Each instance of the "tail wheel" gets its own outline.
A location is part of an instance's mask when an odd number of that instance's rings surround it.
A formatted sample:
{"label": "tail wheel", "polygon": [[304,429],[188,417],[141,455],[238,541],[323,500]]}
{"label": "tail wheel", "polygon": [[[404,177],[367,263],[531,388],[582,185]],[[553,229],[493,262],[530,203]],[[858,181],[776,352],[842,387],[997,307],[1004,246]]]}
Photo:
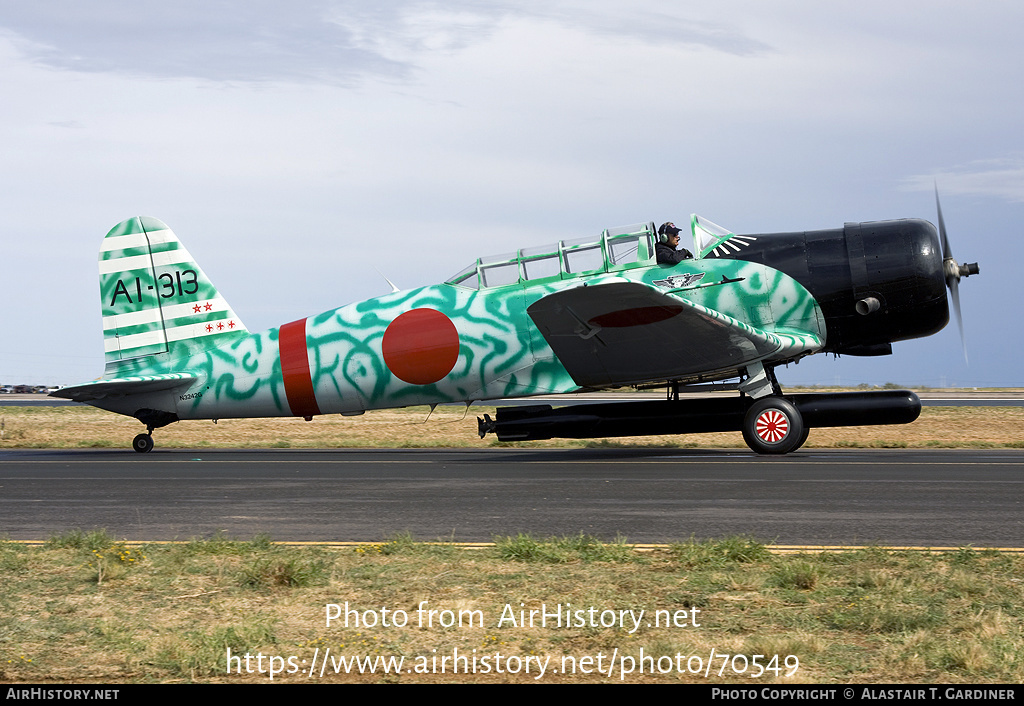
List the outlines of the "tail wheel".
{"label": "tail wheel", "polygon": [[784,454],[795,450],[801,446],[807,437],[807,430],[799,412],[792,403],[781,397],[771,396],[755,401],[746,414],[743,425],[743,437],[748,446],[755,452],[761,454]]}
{"label": "tail wheel", "polygon": [[148,453],[153,449],[154,445],[152,437],[149,433],[140,433],[133,440],[132,446],[135,451],[141,453]]}

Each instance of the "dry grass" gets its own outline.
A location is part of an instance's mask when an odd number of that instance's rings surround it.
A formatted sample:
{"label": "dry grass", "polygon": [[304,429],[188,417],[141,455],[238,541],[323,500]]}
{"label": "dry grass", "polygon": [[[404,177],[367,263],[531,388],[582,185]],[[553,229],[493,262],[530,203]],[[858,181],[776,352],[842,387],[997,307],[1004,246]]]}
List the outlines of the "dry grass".
{"label": "dry grass", "polygon": [[[440,407],[427,420],[428,407],[374,411],[358,417],[320,416],[309,422],[294,418],[182,422],[155,431],[154,437],[159,448],[217,447],[222,448],[460,447],[485,447],[499,444],[492,434],[482,441],[477,434],[476,416],[486,412],[494,416],[493,408],[473,407],[470,415],[464,417],[462,408]],[[925,407],[918,422],[908,425],[814,429],[809,436],[807,447],[871,447],[894,448],[951,447],[1019,447],[1024,445],[1024,407]],[[0,407],[4,428],[0,448],[129,447],[132,437],[145,429],[135,420],[88,407]],[[520,444],[541,447],[566,447],[596,444],[743,448],[742,436],[737,432],[649,437],[623,437],[603,441],[553,440]]]}
{"label": "dry grass", "polygon": [[[470,551],[450,545],[426,545],[402,536],[383,544],[338,550],[273,546],[264,538],[251,542],[215,540],[136,548],[135,562],[104,533],[76,533],[36,549],[0,541],[0,682],[267,682],[270,656],[283,658],[275,682],[532,682],[537,673],[439,674],[430,660],[454,653],[524,658],[575,657],[645,654],[674,665],[682,654],[683,673],[623,674],[619,663],[611,675],[548,673],[539,682],[595,682],[830,683],[1019,683],[1024,677],[1024,557],[966,550],[943,554],[912,554],[871,549],[829,554],[773,555],[745,537],[679,546],[645,554],[579,537],[540,541],[527,537],[501,539],[496,547]],[[506,608],[531,610],[570,602],[576,609],[685,611],[685,618],[673,628],[643,623],[638,630],[598,626],[548,627],[496,624]],[[308,664],[327,649],[334,656],[403,657],[408,664],[430,664],[429,673],[307,675]],[[758,678],[728,672],[718,677],[719,658],[708,678],[686,672],[687,657],[707,658],[713,649],[718,654],[772,657],[799,659],[799,669],[768,670]],[[347,604],[361,613],[406,610],[408,626],[325,624],[326,604]],[[420,627],[416,612],[422,601],[436,610],[479,611],[484,624]],[[236,655],[252,654],[252,674],[226,674],[228,648]],[[100,579],[97,560],[119,568]],[[307,666],[288,675],[288,656]],[[262,675],[255,655],[264,654]]]}
{"label": "dry grass", "polygon": [[807,445],[814,447],[859,446],[908,447],[1019,447],[1024,445],[1024,407],[923,407],[919,420],[909,425],[815,429],[811,431]]}

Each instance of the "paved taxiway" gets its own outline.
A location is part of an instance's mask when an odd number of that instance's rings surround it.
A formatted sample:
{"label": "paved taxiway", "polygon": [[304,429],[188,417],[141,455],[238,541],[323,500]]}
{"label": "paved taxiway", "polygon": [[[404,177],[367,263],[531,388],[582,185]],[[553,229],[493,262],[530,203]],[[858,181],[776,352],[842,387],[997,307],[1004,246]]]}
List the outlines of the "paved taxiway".
{"label": "paved taxiway", "polygon": [[267,532],[274,540],[379,540],[406,530],[419,539],[489,540],[494,536],[527,532],[540,536],[586,533],[609,539],[620,534],[636,542],[658,542],[746,534],[781,544],[860,544],[1019,547],[1024,544],[1024,450],[805,450],[783,457],[757,457],[744,450],[561,449],[355,450],[158,450],[144,456],[125,450],[10,450],[0,452],[0,535],[15,539],[40,539],[72,529],[105,528],[118,537],[141,540],[186,539],[221,531],[240,539]]}

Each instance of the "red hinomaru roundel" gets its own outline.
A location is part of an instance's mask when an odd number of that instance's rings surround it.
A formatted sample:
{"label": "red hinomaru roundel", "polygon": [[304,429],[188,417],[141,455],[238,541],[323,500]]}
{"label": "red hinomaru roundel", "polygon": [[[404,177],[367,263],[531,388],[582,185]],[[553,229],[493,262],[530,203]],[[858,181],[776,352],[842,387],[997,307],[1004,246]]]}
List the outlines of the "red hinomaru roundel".
{"label": "red hinomaru roundel", "polygon": [[459,355],[459,336],[455,325],[445,314],[430,308],[418,308],[401,314],[388,326],[383,336],[382,351],[386,365],[396,377],[408,383],[424,385],[436,382],[445,377],[454,367]]}

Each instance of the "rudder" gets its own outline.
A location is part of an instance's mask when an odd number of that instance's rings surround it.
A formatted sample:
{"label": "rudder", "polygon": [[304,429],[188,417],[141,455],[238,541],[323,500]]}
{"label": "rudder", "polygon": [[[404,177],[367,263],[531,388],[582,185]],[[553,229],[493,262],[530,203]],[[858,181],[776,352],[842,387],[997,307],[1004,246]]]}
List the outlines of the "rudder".
{"label": "rudder", "polygon": [[131,369],[134,373],[146,359],[171,361],[196,350],[219,346],[248,333],[245,327],[171,230],[161,221],[148,217],[135,217],[118,224],[106,234],[99,253],[99,272],[105,355],[105,377],[121,375]]}

